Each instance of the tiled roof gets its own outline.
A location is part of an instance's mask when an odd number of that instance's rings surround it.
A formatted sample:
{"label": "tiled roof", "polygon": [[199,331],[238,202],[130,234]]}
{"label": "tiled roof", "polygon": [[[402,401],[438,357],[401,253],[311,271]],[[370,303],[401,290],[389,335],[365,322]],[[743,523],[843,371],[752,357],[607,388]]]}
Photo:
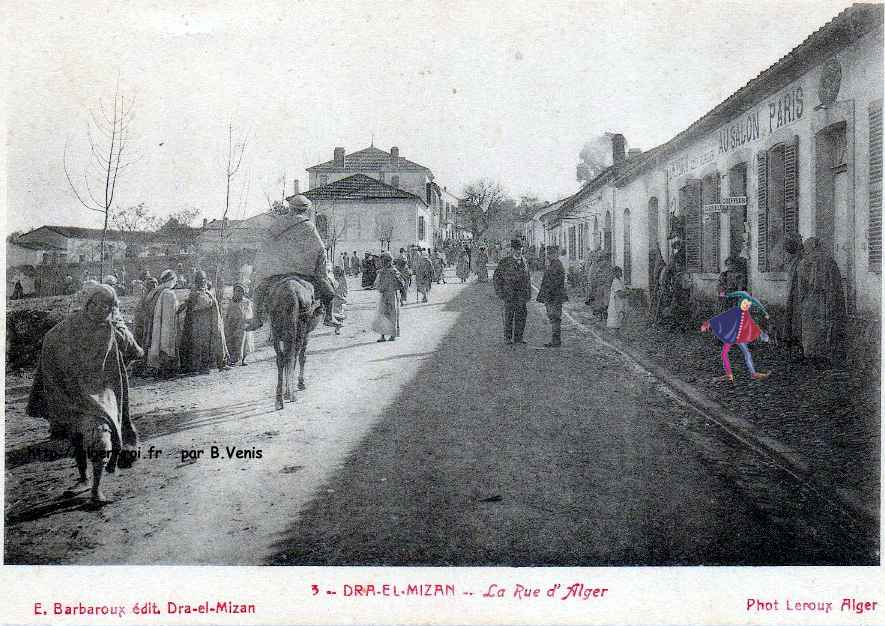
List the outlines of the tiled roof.
{"label": "tiled roof", "polygon": [[408,199],[424,201],[416,195],[386,184],[362,174],[357,174],[308,191],[303,194],[312,201],[324,199],[346,200],[379,199]]}
{"label": "tiled roof", "polygon": [[[343,171],[420,171],[429,170],[425,167],[400,156],[395,161],[389,153],[373,146],[347,155],[345,155]],[[326,162],[306,168],[307,171],[342,171],[341,167],[335,164],[334,159]]]}
{"label": "tiled roof", "polygon": [[[45,225],[21,235],[21,238],[29,237],[34,233],[42,229],[50,231],[69,239],[101,239],[102,235],[102,229],[49,225]],[[121,239],[119,231],[113,230],[109,228],[106,234],[106,240],[114,240],[118,241]]]}
{"label": "tiled roof", "polygon": [[36,241],[24,241],[14,240],[10,242],[13,245],[32,250],[64,250],[67,248],[60,246],[58,246],[48,242]]}

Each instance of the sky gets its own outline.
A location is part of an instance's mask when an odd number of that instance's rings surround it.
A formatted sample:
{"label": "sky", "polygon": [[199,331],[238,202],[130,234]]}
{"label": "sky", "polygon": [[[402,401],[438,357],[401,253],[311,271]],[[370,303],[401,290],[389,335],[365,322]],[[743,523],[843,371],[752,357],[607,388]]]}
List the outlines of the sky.
{"label": "sky", "polygon": [[75,181],[80,181],[89,155],[88,131],[90,112],[113,102],[115,89],[135,101],[126,155],[139,159],[119,176],[114,206],[127,207],[143,202],[157,216],[192,207],[209,219],[220,218],[225,206],[225,168],[229,125],[236,140],[247,137],[243,162],[232,182],[230,217],[239,218],[267,210],[267,197],[279,198],[284,175],[289,194],[295,177],[307,188],[306,167],[331,159],[334,147],[342,146],[350,153],[373,144],[385,150],[398,145],[401,156],[431,168],[437,182],[457,195],[468,182],[484,176],[501,183],[514,198],[527,193],[551,202],[580,188],[574,172],[583,143],[609,131],[625,134],[629,147],[648,149],[672,138],[851,4],[843,0],[608,2],[387,1],[297,1],[249,3],[221,1],[38,2],[20,3],[5,17],[7,87],[2,95],[6,121],[6,232],[51,224],[100,227],[103,216],[80,206],[65,177],[64,154]]}

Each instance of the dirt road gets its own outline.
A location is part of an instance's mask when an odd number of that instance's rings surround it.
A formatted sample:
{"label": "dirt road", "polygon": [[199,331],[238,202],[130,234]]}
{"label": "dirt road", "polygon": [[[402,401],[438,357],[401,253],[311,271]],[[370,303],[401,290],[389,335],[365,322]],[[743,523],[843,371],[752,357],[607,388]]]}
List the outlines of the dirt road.
{"label": "dirt road", "polygon": [[[7,397],[6,562],[89,564],[287,564],[582,565],[703,563],[782,563],[814,560],[823,548],[805,545],[772,524],[724,478],[710,471],[685,433],[689,412],[611,353],[566,329],[562,350],[542,349],[549,329],[536,304],[530,306],[528,346],[504,346],[500,329],[500,311],[489,284],[434,286],[430,303],[403,308],[403,336],[395,343],[379,343],[368,329],[376,298],[373,291],[352,290],[347,325],[338,337],[325,328],[311,337],[306,391],[282,412],[273,411],[275,372],[271,348],[263,347],[248,367],[167,382],[138,381],[132,395],[134,415],[142,438],[142,457],[133,469],[108,478],[106,491],[116,502],[96,512],[84,509],[85,497],[59,497],[76,476],[71,458],[41,459],[46,423],[23,416],[23,392]],[[149,448],[163,452],[149,459]]]}

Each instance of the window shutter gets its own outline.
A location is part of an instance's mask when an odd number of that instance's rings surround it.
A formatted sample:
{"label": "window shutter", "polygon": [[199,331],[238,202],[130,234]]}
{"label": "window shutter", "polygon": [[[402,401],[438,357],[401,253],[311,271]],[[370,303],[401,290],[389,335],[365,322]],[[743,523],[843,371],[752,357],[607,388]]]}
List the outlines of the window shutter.
{"label": "window shutter", "polygon": [[[710,214],[710,219],[712,223],[710,230],[710,240],[708,244],[711,250],[711,258],[715,267],[711,268],[714,272],[719,272],[720,246],[720,212]],[[717,171],[712,177],[711,194],[713,203],[721,203],[721,190],[720,192],[721,181]]]}
{"label": "window shutter", "polygon": [[702,233],[701,182],[698,178],[687,181],[685,203],[685,233],[686,269],[690,272],[699,272],[703,271],[702,262]]}
{"label": "window shutter", "polygon": [[784,158],[784,197],[784,234],[798,233],[798,215],[799,211],[798,198],[798,152],[799,136],[794,136],[793,141],[785,145]]}
{"label": "window shutter", "polygon": [[768,194],[768,157],[767,152],[758,152],[757,159],[757,247],[758,268],[760,272],[766,272],[768,267],[767,250],[767,222]]}
{"label": "window shutter", "polygon": [[869,224],[868,228],[869,252],[869,270],[881,274],[882,238],[881,228],[882,214],[882,159],[883,155],[882,136],[883,123],[882,116],[882,100],[869,105]]}

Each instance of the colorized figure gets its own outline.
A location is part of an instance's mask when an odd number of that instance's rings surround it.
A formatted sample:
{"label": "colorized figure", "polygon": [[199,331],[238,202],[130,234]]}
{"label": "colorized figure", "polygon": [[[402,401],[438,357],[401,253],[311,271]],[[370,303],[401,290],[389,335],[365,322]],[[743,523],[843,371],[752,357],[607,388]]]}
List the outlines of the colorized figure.
{"label": "colorized figure", "polygon": [[738,305],[704,322],[700,329],[702,333],[711,330],[718,339],[723,342],[721,354],[725,375],[718,378],[717,381],[727,380],[733,382],[734,378],[728,354],[732,346],[737,344],[743,354],[747,368],[754,380],[763,380],[769,376],[771,372],[756,372],[748,344],[758,339],[767,342],[769,337],[755,322],[750,313],[751,307],[756,307],[762,312],[766,319],[769,317],[763,305],[751,295],[744,291],[738,291],[727,294],[726,298],[738,298]]}

